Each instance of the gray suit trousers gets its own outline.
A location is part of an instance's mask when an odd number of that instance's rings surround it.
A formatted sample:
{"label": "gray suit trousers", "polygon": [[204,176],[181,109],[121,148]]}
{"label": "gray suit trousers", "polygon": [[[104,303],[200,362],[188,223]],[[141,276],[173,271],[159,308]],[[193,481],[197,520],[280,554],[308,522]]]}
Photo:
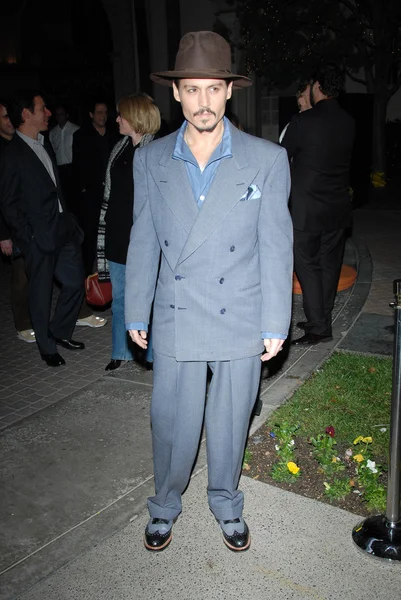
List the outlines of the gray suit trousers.
{"label": "gray suit trousers", "polygon": [[[154,353],[154,384],[151,411],[155,483],[155,496],[148,499],[148,506],[151,517],[171,520],[178,516],[182,508],[181,496],[188,484],[198,449],[204,417],[206,430],[208,469],[208,500],[210,508],[217,519],[233,519],[241,516],[243,508],[243,493],[237,489],[239,480],[250,418],[259,386],[261,364],[260,355],[231,361],[207,362],[198,361],[190,362],[178,361],[170,356]],[[213,373],[205,408],[205,404],[208,364]]]}

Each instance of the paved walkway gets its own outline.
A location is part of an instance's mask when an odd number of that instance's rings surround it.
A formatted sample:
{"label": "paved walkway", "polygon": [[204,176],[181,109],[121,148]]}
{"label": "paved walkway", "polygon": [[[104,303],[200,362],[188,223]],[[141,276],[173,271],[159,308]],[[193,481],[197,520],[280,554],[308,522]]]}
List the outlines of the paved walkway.
{"label": "paved walkway", "polygon": [[[67,361],[67,365],[59,369],[50,369],[40,358],[36,344],[29,344],[18,339],[15,329],[10,304],[9,288],[11,269],[9,263],[0,259],[0,430],[29,416],[82,389],[90,383],[98,380],[104,373],[104,367],[110,359],[111,337],[111,329],[107,324],[104,328],[94,329],[87,327],[77,327],[74,333],[74,339],[85,342],[87,349],[83,352],[70,352],[61,348],[60,352]],[[112,311],[108,310],[101,315],[109,318]]]}
{"label": "paved walkway", "polygon": [[[245,478],[240,482],[246,493],[246,514],[253,536],[252,550],[238,557],[224,549],[219,531],[206,505],[206,450],[202,443],[195,475],[184,498],[184,512],[176,524],[172,546],[162,554],[152,556],[143,549],[141,537],[147,519],[145,503],[153,488],[149,418],[152,375],[132,363],[107,376],[103,369],[109,358],[111,331],[109,325],[100,330],[78,329],[74,336],[86,342],[87,350],[81,353],[64,353],[68,366],[52,371],[40,361],[36,347],[19,341],[14,334],[8,302],[8,267],[0,266],[0,316],[1,320],[0,387],[3,432],[0,437],[2,491],[0,545],[0,600],[81,600],[140,600],[150,597],[176,600],[231,598],[311,599],[351,599],[358,597],[383,600],[400,597],[400,566],[377,562],[356,550],[349,536],[358,516]],[[353,289],[337,295],[333,342],[308,349],[288,348],[261,385],[262,414],[252,422],[253,432],[336,347],[343,347],[354,335],[362,318],[375,319],[376,327],[391,322],[392,280],[401,276],[401,211],[356,210],[353,242],[346,245],[346,262],[358,265],[358,279]],[[294,297],[294,323],[302,317],[301,297]],[[383,337],[389,336],[386,348],[391,347],[391,334],[383,329]],[[362,342],[364,351],[371,349],[365,338]]]}
{"label": "paved walkway", "polygon": [[373,264],[372,285],[366,302],[362,308],[362,312],[389,316],[393,316],[393,312],[388,303],[394,300],[392,285],[393,280],[401,278],[401,210],[389,210],[383,211],[377,210],[359,209],[354,214],[354,235],[358,236],[363,239],[369,250]]}

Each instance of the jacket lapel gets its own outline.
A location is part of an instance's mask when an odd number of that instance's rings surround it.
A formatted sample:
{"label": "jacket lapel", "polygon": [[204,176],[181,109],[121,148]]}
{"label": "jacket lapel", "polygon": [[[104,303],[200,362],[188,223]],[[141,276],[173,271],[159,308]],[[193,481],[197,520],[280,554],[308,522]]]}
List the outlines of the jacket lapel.
{"label": "jacket lapel", "polygon": [[172,156],[178,132],[177,135],[173,135],[166,138],[167,142],[165,148],[158,165],[152,175],[157,186],[162,196],[168,205],[170,209],[187,233],[189,233],[194,223],[198,216],[199,212],[189,180],[184,162],[180,160],[173,159]]}
{"label": "jacket lapel", "polygon": [[181,263],[193,253],[213,232],[226,217],[245,192],[258,173],[258,169],[253,166],[249,166],[249,162],[244,137],[239,131],[231,127],[232,137],[232,148],[233,158],[222,160],[218,168],[205,202],[199,212],[194,201],[198,216],[195,221],[179,258],[177,265]]}
{"label": "jacket lapel", "polygon": [[[42,162],[35,153],[25,141],[16,135],[15,138],[20,145],[22,151],[26,156],[29,160],[33,161],[41,171],[43,176],[47,181],[50,185],[56,189],[56,187],[46,168]],[[54,169],[54,162],[50,155],[53,165]]]}

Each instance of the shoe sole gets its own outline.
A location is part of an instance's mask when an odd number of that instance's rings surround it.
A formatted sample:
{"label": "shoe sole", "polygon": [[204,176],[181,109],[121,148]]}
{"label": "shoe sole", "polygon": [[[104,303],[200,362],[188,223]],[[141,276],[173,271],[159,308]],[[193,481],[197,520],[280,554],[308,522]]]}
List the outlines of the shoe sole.
{"label": "shoe sole", "polygon": [[154,547],[147,544],[146,539],[145,535],[144,537],[144,545],[146,549],[152,552],[156,552],[164,550],[170,543],[172,539],[172,533],[171,531],[169,538],[165,541],[163,545],[158,547]]}
{"label": "shoe sole", "polygon": [[26,339],[18,335],[17,334],[18,339],[27,343],[34,343],[36,342],[36,338],[30,339]]}
{"label": "shoe sole", "polygon": [[66,365],[66,362],[64,361],[60,363],[56,364],[51,364],[47,363],[45,359],[43,357],[42,360],[46,362],[47,366],[51,368],[58,368],[58,367]]}
{"label": "shoe sole", "polygon": [[309,345],[316,345],[322,343],[327,343],[332,341],[333,339],[333,337],[331,336],[318,341],[311,344],[306,344]]}
{"label": "shoe sole", "polygon": [[250,546],[251,542],[251,535],[249,534],[248,542],[247,542],[246,546],[240,547],[240,548],[233,546],[225,539],[224,534],[223,536],[223,540],[225,544],[231,551],[236,552],[240,552],[248,550]]}
{"label": "shoe sole", "polygon": [[65,350],[72,351],[81,351],[86,349],[86,347],[70,347],[56,342],[56,345],[59,346],[63,347]]}
{"label": "shoe sole", "polygon": [[99,328],[104,327],[107,323],[107,321],[103,323],[98,325],[92,325],[88,323],[76,323],[76,326],[81,327]]}
{"label": "shoe sole", "polygon": [[295,341],[291,342],[291,345],[296,346],[302,346],[304,347],[317,345],[321,343],[327,343],[332,341],[333,339],[333,337],[331,336],[315,342],[311,342],[297,343],[296,344],[297,340],[293,340]]}

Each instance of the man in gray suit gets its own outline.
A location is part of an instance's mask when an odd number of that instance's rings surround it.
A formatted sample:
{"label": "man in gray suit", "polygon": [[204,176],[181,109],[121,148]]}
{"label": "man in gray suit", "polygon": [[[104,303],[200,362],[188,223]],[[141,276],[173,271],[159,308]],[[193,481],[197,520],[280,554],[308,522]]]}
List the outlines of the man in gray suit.
{"label": "man in gray suit", "polygon": [[[212,32],[187,33],[181,40],[174,70],[152,74],[152,80],[172,87],[175,99],[181,103],[185,121],[179,130],[137,151],[134,161],[135,202],[134,221],[128,253],[126,276],[126,326],[133,340],[142,348],[147,348],[147,331],[153,299],[154,385],[151,410],[156,494],[147,501],[151,518],[145,530],[145,547],[152,551],[163,550],[171,542],[173,522],[181,512],[181,496],[188,483],[198,448],[204,415],[207,440],[209,505],[222,530],[224,543],[234,552],[249,549],[250,533],[242,516],[243,495],[238,486],[250,417],[258,391],[261,362],[275,356],[281,348],[289,328],[292,290],[292,226],[287,204],[290,186],[288,161],[285,151],[276,145],[240,132],[224,116],[225,106],[234,89],[252,85],[250,79],[231,73],[231,48],[222,37]],[[208,366],[213,373],[205,409],[206,384]]]}

